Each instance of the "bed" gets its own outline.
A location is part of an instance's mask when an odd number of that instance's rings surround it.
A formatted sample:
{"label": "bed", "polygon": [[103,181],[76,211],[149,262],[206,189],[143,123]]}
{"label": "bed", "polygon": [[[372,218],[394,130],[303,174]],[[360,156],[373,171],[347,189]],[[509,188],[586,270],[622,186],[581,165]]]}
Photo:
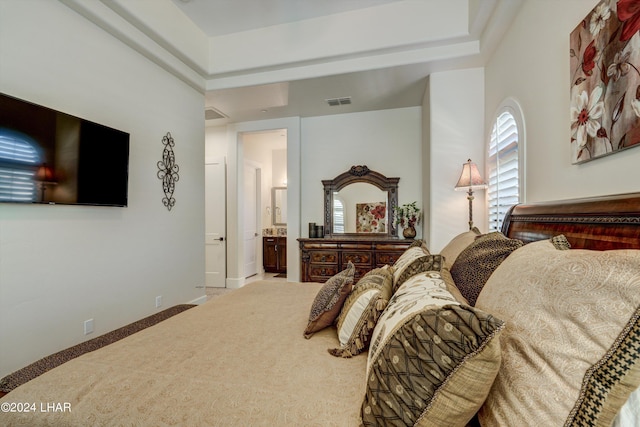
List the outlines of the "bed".
{"label": "bed", "polygon": [[[610,425],[623,405],[629,406],[640,381],[639,314],[640,270],[640,193],[596,198],[516,206],[506,216],[499,243],[517,244],[485,278],[484,288],[474,296],[475,307],[452,287],[471,246],[481,239],[465,230],[436,255],[418,243],[409,250],[421,249],[419,269],[414,259],[404,267],[404,282],[386,295],[375,283],[361,292],[378,298],[368,318],[351,328],[364,330],[355,338],[340,335],[348,322],[343,306],[338,316],[306,336],[314,308],[327,283],[256,282],[188,310],[112,344],[72,360],[15,389],[0,399],[0,426],[96,426],[100,425],[181,426],[322,426],[393,425],[514,425],[510,420],[540,415],[536,425],[559,425],[554,417],[560,416],[567,425]],[[580,250],[589,250],[589,254],[624,253],[621,265],[629,271],[619,275],[629,289],[620,301],[613,302],[622,327],[609,333],[614,339],[572,353],[586,369],[569,399],[551,383],[519,393],[519,379],[503,375],[504,370],[522,362],[515,359],[527,343],[518,341],[520,334],[531,319],[514,316],[504,304],[528,298],[534,308],[539,295],[532,294],[534,286],[504,291],[499,280],[514,282],[514,274],[505,265],[535,264],[522,248],[545,252],[543,257],[556,256],[547,242],[552,242],[560,256],[580,255]],[[420,336],[427,334],[420,323],[391,324],[399,312],[422,309],[411,319],[426,318],[427,311],[439,319],[453,315],[474,319],[463,326],[480,331],[468,346],[473,346],[431,391],[428,399],[402,381],[411,373],[394,371],[398,358],[406,358],[410,368],[438,376],[434,369],[424,369],[415,350]],[[617,363],[619,353],[628,361],[606,398],[593,398],[593,378],[606,363]],[[441,302],[435,315],[430,305],[406,301],[423,291],[425,282],[438,283],[426,297]],[[558,372],[555,368],[565,355],[558,353],[542,365],[555,367],[548,372],[539,365],[531,367],[546,381]],[[382,386],[389,386],[408,405],[388,416],[393,398],[383,399]],[[561,321],[564,329],[591,316],[573,305],[567,308],[571,315]],[[480,388],[472,403],[460,403],[461,394]],[[358,301],[348,293],[340,296],[340,304]],[[482,375],[476,370],[466,372],[471,360],[482,367]],[[548,286],[557,289],[570,282],[556,280]],[[375,415],[381,399],[389,405]],[[378,271],[370,277],[387,277],[387,271]],[[469,383],[482,376],[485,386]],[[402,330],[404,334],[395,347],[392,342]],[[392,276],[403,268],[389,268]],[[596,401],[596,410],[584,410]],[[424,339],[433,346],[433,335]],[[455,323],[446,321],[443,330]],[[560,347],[571,348],[570,340]],[[599,329],[598,336],[608,335]],[[465,413],[458,417],[461,406]]]}

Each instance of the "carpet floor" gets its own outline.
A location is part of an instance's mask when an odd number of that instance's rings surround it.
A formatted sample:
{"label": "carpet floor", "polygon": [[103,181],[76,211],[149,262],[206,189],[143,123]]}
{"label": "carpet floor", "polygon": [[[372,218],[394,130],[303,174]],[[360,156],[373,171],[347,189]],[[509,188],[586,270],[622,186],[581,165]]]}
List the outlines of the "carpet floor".
{"label": "carpet floor", "polygon": [[0,380],[0,393],[7,393],[30,380],[68,361],[84,354],[95,350],[124,338],[134,333],[154,325],[196,305],[190,304],[180,304],[172,307],[98,337],[61,351],[41,359],[13,373],[8,375]]}

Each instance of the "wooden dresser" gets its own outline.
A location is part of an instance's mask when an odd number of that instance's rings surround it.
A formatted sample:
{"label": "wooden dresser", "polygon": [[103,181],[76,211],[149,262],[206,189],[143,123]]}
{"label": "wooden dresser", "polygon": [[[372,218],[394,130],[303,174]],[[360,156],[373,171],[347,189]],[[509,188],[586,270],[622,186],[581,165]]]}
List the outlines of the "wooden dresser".
{"label": "wooden dresser", "polygon": [[356,280],[372,269],[386,265],[392,265],[414,240],[383,237],[378,238],[364,237],[335,237],[333,238],[299,238],[301,261],[301,282],[324,282],[345,268],[350,260],[356,268]]}

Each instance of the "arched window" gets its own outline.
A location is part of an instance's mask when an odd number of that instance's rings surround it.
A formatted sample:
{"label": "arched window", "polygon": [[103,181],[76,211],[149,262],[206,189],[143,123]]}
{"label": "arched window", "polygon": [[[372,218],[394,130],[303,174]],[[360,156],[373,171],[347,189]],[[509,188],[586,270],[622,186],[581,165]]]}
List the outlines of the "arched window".
{"label": "arched window", "polygon": [[509,207],[520,202],[523,197],[524,157],[524,124],[520,107],[514,99],[507,99],[500,107],[494,119],[488,147],[487,165],[488,187],[487,192],[489,231],[500,231],[506,213]]}
{"label": "arched window", "polygon": [[31,202],[36,200],[36,187],[34,179],[35,173],[40,162],[40,156],[35,147],[37,146],[33,140],[26,135],[4,128],[0,128],[0,200],[14,202]]}

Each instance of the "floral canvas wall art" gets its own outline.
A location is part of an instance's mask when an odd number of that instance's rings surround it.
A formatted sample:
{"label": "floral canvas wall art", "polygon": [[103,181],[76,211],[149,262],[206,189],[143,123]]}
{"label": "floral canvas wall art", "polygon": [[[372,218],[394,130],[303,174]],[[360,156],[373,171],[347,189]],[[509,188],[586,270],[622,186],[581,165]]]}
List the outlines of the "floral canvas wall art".
{"label": "floral canvas wall art", "polygon": [[571,105],[570,103],[572,163],[577,164],[620,151],[640,144],[640,33],[640,0],[602,0],[570,34]]}
{"label": "floral canvas wall art", "polygon": [[356,220],[357,218],[356,229],[357,233],[387,233],[387,228],[386,203],[384,202],[375,202],[373,203],[356,203]]}

